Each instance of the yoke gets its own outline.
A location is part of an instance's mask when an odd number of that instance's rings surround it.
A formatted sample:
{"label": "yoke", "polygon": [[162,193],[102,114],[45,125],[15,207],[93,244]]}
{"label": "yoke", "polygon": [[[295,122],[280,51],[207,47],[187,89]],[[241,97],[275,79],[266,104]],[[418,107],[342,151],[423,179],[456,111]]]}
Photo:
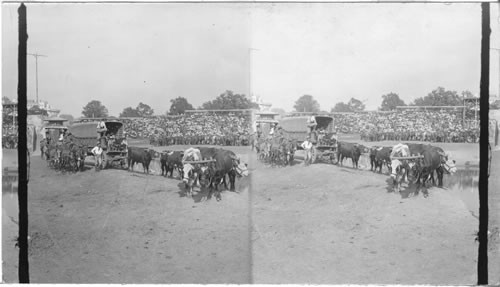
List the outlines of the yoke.
{"label": "yoke", "polygon": [[210,159],[208,160],[192,161],[182,161],[183,164],[189,163],[190,164],[201,164],[205,163],[216,162],[216,160],[214,159]]}
{"label": "yoke", "polygon": [[418,155],[416,156],[400,157],[390,157],[391,160],[395,159],[398,160],[407,160],[418,159],[422,159],[425,157],[422,155]]}

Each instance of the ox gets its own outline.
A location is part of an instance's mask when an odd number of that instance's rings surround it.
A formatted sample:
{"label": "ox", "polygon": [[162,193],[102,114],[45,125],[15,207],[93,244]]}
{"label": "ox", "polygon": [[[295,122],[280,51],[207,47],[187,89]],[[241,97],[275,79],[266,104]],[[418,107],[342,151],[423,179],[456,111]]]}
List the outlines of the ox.
{"label": "ox", "polygon": [[375,171],[376,171],[378,167],[379,170],[379,174],[380,172],[381,174],[383,165],[385,164],[390,172],[391,168],[391,161],[390,156],[392,151],[392,147],[381,147],[376,150],[375,159]]}
{"label": "ox", "polygon": [[358,164],[360,156],[362,152],[362,149],[358,144],[354,143],[342,142],[338,142],[337,156],[338,162],[342,167],[343,158],[350,158],[352,161],[353,168],[358,168]]}
{"label": "ox", "polygon": [[87,149],[85,146],[81,145],[80,144],[75,152],[77,160],[77,165],[79,170],[82,171],[84,170],[85,164],[85,159],[87,155]]}
{"label": "ox", "polygon": [[294,155],[297,148],[297,144],[295,141],[287,139],[285,139],[282,144],[284,148],[285,158],[285,165],[292,165],[292,164],[294,160]]}
{"label": "ox", "polygon": [[174,169],[177,169],[178,174],[180,179],[182,179],[183,175],[183,167],[182,160],[184,153],[184,151],[168,151],[162,153],[160,159],[161,168],[162,172],[162,176],[167,176],[169,172],[172,178]]}
{"label": "ox", "polygon": [[[229,152],[229,151],[221,149],[222,148],[204,147],[197,147],[200,151],[202,158],[207,159],[216,159],[216,155],[219,153]],[[210,188],[212,188],[215,183],[214,182],[214,178],[216,175],[216,171],[220,166],[221,165],[218,166],[214,163],[210,163],[209,166],[209,170],[205,171],[205,174],[210,177]],[[219,180],[217,184],[219,184],[221,180],[224,184],[224,185],[227,190],[227,186],[226,177],[227,172],[222,175],[218,171],[217,175]]]}
{"label": "ox", "polygon": [[[417,172],[417,183],[420,184],[421,177],[425,182],[430,178],[434,186],[436,184],[434,176],[434,171],[436,172],[438,179],[438,187],[442,187],[443,175],[445,173],[453,173],[456,171],[455,162],[454,160],[450,160],[442,148],[430,145],[431,144],[407,144],[409,147],[411,155],[423,155],[424,159],[418,162],[418,165],[412,170]],[[420,173],[424,171],[423,167],[425,167],[425,177],[422,178]],[[425,155],[427,155],[427,159],[425,159]]]}
{"label": "ox", "polygon": [[397,157],[406,157],[410,156],[410,151],[408,146],[402,143],[395,145],[392,149],[390,156],[391,162],[391,177],[393,181],[393,188],[398,190],[399,193],[401,190],[401,185],[405,177],[414,164],[415,163],[410,163],[406,160],[397,159]]}
{"label": "ox", "polygon": [[[160,159],[161,171],[161,175],[166,177],[168,172],[167,163],[169,153],[170,154],[174,152],[170,152],[166,151],[160,154]],[[172,177],[172,174],[171,175]]]}
{"label": "ox", "polygon": [[235,179],[237,175],[239,177],[248,175],[248,170],[246,164],[241,163],[240,159],[231,151],[225,150],[218,150],[214,156],[215,162],[210,164],[209,167],[211,169],[210,174],[211,178],[209,187],[210,189],[214,188],[217,193],[218,200],[220,200],[220,194],[218,189],[218,185],[223,181],[226,188],[228,187],[225,181],[226,174],[227,176],[228,174],[230,186],[229,191],[235,191]]}
{"label": "ox", "polygon": [[143,167],[144,171],[144,173],[148,173],[149,175],[149,166],[151,161],[153,157],[155,157],[156,153],[154,150],[146,148],[134,147],[128,147],[128,167],[129,171],[134,169],[133,168],[134,164],[139,163],[141,163]]}
{"label": "ox", "polygon": [[370,163],[371,169],[369,170],[373,171],[376,170],[376,154],[379,147],[375,146],[374,146],[370,148],[369,159],[370,157]]}
{"label": "ox", "polygon": [[[423,157],[412,170],[417,174],[417,182],[419,189],[422,184],[425,187],[428,179],[431,178],[434,183],[435,181],[433,175],[434,171],[436,171],[438,180],[438,187],[443,187],[443,177],[444,173],[452,173],[456,172],[455,161],[450,159],[441,148],[428,145],[430,146],[426,147],[422,153]],[[419,182],[422,178],[422,183]]]}

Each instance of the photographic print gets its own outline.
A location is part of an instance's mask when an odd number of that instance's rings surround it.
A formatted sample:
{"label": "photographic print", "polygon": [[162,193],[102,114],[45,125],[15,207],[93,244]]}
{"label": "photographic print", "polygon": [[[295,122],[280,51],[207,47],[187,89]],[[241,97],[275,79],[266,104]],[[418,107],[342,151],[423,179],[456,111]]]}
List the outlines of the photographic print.
{"label": "photographic print", "polygon": [[[6,283],[18,283],[19,253],[18,158],[21,81],[18,60],[26,60],[26,141],[28,152],[28,241],[29,279],[31,283],[283,284],[399,284],[470,285],[478,282],[480,134],[482,8],[481,3],[73,3],[26,3],[26,51],[20,55],[20,3],[2,3],[2,280]],[[498,166],[500,106],[500,6],[491,2],[489,62],[489,211],[488,242],[489,284],[500,284]]]}

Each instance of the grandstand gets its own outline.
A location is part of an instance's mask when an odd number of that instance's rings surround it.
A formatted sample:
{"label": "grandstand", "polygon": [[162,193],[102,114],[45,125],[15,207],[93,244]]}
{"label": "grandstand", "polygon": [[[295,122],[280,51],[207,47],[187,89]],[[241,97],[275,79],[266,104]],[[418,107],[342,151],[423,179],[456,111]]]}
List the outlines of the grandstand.
{"label": "grandstand", "polygon": [[138,118],[122,118],[126,130],[131,138],[147,138],[153,143],[182,142],[198,143],[201,142],[230,142],[233,144],[244,142],[242,138],[248,138],[251,132],[251,125],[255,110],[249,109],[233,110],[187,110],[183,115],[169,116],[158,116]]}

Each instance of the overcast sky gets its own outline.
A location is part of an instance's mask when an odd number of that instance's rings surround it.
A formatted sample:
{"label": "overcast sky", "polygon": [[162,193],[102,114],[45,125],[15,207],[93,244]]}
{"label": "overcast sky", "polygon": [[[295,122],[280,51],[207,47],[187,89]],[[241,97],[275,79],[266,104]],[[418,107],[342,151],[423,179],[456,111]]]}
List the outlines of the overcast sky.
{"label": "overcast sky", "polygon": [[[439,86],[460,92],[464,90],[479,94],[480,64],[481,4],[343,4],[339,3],[307,4],[302,3],[288,4],[213,3],[197,4],[88,4],[27,4],[28,26],[28,52],[48,55],[39,59],[39,98],[78,118],[83,107],[91,100],[100,100],[115,117],[125,108],[143,102],[152,106],[157,115],[169,109],[171,99],[182,96],[196,107],[227,90],[245,94],[254,93],[275,107],[291,111],[296,100],[304,94],[309,94],[319,101],[322,110],[330,110],[338,101],[348,101],[352,96],[366,102],[367,109],[377,109],[384,93],[395,92],[406,102],[425,95]],[[17,4],[2,4],[2,94],[10,98],[17,97]],[[499,64],[498,51],[491,50],[491,94],[498,94]],[[35,59],[31,55],[28,59],[28,98],[36,98]],[[492,47],[500,47],[498,5],[492,3]]]}

